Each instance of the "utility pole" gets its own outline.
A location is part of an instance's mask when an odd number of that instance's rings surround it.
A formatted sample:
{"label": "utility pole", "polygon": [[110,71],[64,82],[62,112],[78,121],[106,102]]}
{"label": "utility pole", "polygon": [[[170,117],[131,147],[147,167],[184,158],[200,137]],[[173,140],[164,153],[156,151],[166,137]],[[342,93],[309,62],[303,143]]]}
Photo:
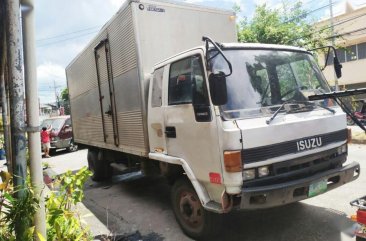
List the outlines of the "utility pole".
{"label": "utility pole", "polygon": [[[10,93],[10,104],[11,132],[13,171],[13,178],[14,186],[18,189],[14,196],[19,199],[23,199],[25,196],[25,183],[27,171],[26,158],[26,153],[25,122],[24,97],[23,63],[22,58],[21,35],[20,12],[20,5],[19,0],[13,0],[9,1],[6,1],[6,19],[7,49],[8,77]],[[17,240],[21,240],[24,236],[28,227],[26,223],[19,221],[15,223],[15,232],[17,236]]]}
{"label": "utility pole", "polygon": [[[6,51],[7,53],[6,44],[6,38],[5,31],[0,31],[0,55],[1,53],[0,60],[0,91],[2,107],[2,117],[4,133],[4,147],[6,155],[6,159],[8,172],[12,174],[12,161],[11,157],[10,132],[9,121],[8,102],[9,98],[8,93],[8,89],[5,80],[9,79],[8,78],[8,69],[6,63]],[[1,24],[0,29],[5,29],[5,20],[4,18],[5,14],[5,4],[1,2],[0,7],[0,15],[2,16],[3,20]]]}
{"label": "utility pole", "polygon": [[[333,10],[333,4],[332,0],[329,0],[330,12],[330,24],[331,34],[332,46],[336,47],[335,46],[335,40],[334,27]],[[334,73],[335,83],[335,91],[339,91],[339,88],[338,79],[336,75],[336,73]],[[333,58],[335,55],[335,53],[333,53]]]}
{"label": "utility pole", "polygon": [[57,81],[53,80],[53,87],[55,95],[55,99],[57,107],[58,109],[60,106],[59,97],[57,92],[57,88],[61,86],[56,86],[56,82]]}
{"label": "utility pole", "polygon": [[[44,192],[45,186],[43,180],[43,172],[41,160],[41,146],[39,120],[39,109],[37,81],[36,62],[35,31],[34,8],[34,0],[21,0],[22,2],[23,43],[24,55],[24,65],[25,71],[24,75],[25,79],[26,99],[26,107],[28,128],[27,128],[30,165],[30,174],[35,196],[39,199],[39,208],[36,212],[35,217],[35,233],[41,234],[45,240],[46,238],[46,220],[45,207]],[[38,234],[34,236],[35,240],[39,240]]]}

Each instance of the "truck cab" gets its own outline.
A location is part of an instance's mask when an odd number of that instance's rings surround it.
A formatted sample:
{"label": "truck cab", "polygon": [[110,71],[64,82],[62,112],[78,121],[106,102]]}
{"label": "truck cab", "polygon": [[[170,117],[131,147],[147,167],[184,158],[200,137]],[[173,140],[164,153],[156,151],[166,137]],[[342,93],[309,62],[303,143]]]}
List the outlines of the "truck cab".
{"label": "truck cab", "polygon": [[[150,150],[149,158],[173,165],[183,166],[184,175],[188,178],[204,209],[221,213],[228,212],[233,208],[245,210],[267,208],[302,200],[325,192],[356,179],[359,174],[359,164],[354,162],[346,165],[348,132],[346,125],[346,115],[332,100],[308,101],[308,95],[330,92],[330,88],[311,54],[303,49],[287,46],[259,44],[235,44],[206,47],[198,47],[182,53],[155,65],[150,82],[148,106],[148,127]],[[176,201],[177,219],[181,226],[186,230],[202,219],[196,202],[190,201],[186,194],[178,191],[183,188],[178,186]]]}

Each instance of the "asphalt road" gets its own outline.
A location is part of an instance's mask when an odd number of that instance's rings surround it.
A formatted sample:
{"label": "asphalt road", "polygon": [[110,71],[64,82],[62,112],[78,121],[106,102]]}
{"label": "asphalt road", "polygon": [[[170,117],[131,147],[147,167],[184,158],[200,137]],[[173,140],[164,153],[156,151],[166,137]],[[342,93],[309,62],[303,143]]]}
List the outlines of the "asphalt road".
{"label": "asphalt road", "polygon": [[[355,181],[332,191],[305,201],[263,211],[235,212],[225,215],[221,234],[216,240],[267,241],[273,240],[292,241],[309,241],[313,240],[328,241],[355,240],[345,234],[353,224],[347,217],[356,212],[349,204],[350,200],[366,195],[366,174],[361,173],[360,177]],[[178,241],[191,240],[183,234],[175,220],[170,203],[170,187],[162,178],[141,178],[139,174],[127,180],[122,176],[115,176],[112,181],[104,183],[96,183],[90,180],[85,187],[85,197],[83,204],[110,230],[110,234],[130,234],[131,238],[125,240],[142,240],[157,241],[161,240]],[[60,153],[55,157],[42,160],[49,162],[52,168],[60,171],[68,169],[67,164],[71,167],[86,165],[86,149],[73,153]],[[361,165],[361,171],[366,169],[366,145],[349,145],[349,161],[358,161]]]}

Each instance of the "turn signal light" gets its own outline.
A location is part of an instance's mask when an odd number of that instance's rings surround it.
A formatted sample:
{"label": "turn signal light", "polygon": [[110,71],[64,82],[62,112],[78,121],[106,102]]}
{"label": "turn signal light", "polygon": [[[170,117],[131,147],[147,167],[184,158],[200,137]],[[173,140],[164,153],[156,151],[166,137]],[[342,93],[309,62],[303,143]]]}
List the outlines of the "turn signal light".
{"label": "turn signal light", "polygon": [[241,172],[242,170],[242,164],[241,155],[241,151],[224,151],[224,160],[225,170],[228,172]]}

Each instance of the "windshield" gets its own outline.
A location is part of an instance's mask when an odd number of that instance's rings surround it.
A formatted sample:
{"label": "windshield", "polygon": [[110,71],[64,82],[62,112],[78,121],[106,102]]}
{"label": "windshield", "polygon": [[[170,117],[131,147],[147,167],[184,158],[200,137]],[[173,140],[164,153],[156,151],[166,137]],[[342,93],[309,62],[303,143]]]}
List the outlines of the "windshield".
{"label": "windshield", "polygon": [[[233,50],[225,50],[224,53],[233,66],[233,74],[226,78],[228,95],[228,103],[220,107],[223,114],[224,118],[247,118],[273,114],[277,110],[282,103],[295,103],[306,102],[309,95],[330,92],[329,88],[324,79],[312,56],[308,53],[291,51],[264,49],[237,49]],[[216,55],[215,51],[211,51],[212,58],[209,64],[212,72],[216,73],[220,71],[228,73],[227,64],[221,55]],[[328,99],[321,104],[329,106]],[[317,108],[315,104],[312,109]],[[303,111],[309,111],[309,108]]]}
{"label": "windshield", "polygon": [[41,123],[41,127],[46,127],[47,129],[50,125],[52,126],[52,130],[59,131],[62,127],[65,119],[61,118],[56,118],[54,119],[47,119],[43,120],[42,125]]}

